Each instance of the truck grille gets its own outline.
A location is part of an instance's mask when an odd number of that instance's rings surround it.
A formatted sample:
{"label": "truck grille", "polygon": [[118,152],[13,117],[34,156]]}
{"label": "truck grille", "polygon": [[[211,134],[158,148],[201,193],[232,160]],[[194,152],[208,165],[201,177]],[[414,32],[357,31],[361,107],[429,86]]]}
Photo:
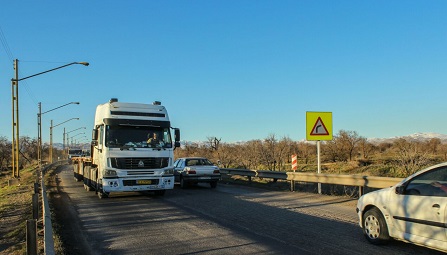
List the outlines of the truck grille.
{"label": "truck grille", "polygon": [[122,169],[156,169],[163,168],[168,166],[169,158],[156,158],[153,157],[149,158],[111,158],[111,164],[113,168]]}

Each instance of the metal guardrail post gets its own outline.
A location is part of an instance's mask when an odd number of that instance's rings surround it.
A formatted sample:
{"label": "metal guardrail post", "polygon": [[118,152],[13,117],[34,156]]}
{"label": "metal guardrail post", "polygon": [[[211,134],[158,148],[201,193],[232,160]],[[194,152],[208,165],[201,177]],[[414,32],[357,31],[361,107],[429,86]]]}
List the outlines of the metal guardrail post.
{"label": "metal guardrail post", "polygon": [[39,208],[39,194],[37,193],[35,194],[33,194],[32,198],[33,214],[33,219],[38,220],[39,216],[39,212],[38,214]]}
{"label": "metal guardrail post", "polygon": [[37,255],[37,220],[33,219],[31,220],[27,220],[26,223],[27,228],[26,231],[26,245],[27,255]]}

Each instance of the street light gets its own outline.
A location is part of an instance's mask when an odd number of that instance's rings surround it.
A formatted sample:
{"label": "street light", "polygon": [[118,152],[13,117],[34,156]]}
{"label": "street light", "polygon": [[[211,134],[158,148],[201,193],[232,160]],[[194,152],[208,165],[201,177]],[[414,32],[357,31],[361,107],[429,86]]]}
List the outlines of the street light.
{"label": "street light", "polygon": [[67,122],[76,119],[74,120],[79,120],[79,118],[72,118],[70,119],[69,119],[63,122],[53,126],[53,120],[51,120],[50,133],[50,150],[49,157],[50,163],[53,163],[53,157],[52,152],[53,148],[52,137],[52,132],[53,128],[58,126]]}
{"label": "street light", "polygon": [[76,129],[75,129],[68,132],[65,132],[65,127],[64,130],[64,137],[63,135],[64,146],[65,144],[69,145],[69,139],[68,134],[77,130],[82,129],[86,129],[86,127],[81,127]]}
{"label": "street light", "polygon": [[85,132],[81,133],[79,133],[75,135],[74,134],[71,138],[72,140],[71,144],[73,147],[73,138],[79,135],[84,134],[85,136]]}
{"label": "street light", "polygon": [[41,169],[42,151],[42,139],[41,120],[42,115],[52,111],[66,106],[72,104],[81,104],[78,102],[71,102],[60,106],[44,112],[42,114],[41,109],[41,102],[38,103],[39,111],[37,115],[38,119],[38,157],[39,169]]}
{"label": "street light", "polygon": [[22,78],[18,78],[18,59],[14,59],[15,78],[11,79],[12,87],[12,177],[19,177],[19,104],[18,85],[20,81],[33,77],[43,74],[75,64],[80,64],[88,67],[89,63],[87,62],[74,62],[39,73]]}

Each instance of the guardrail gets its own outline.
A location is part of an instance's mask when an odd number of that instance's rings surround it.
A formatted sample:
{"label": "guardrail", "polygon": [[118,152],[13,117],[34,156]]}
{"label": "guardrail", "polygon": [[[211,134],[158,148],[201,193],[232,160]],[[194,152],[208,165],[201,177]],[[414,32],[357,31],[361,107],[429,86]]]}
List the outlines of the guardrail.
{"label": "guardrail", "polygon": [[51,213],[46,191],[44,176],[47,170],[54,166],[60,165],[64,162],[66,162],[66,160],[62,161],[59,161],[51,164],[44,167],[41,172],[41,176],[40,181],[41,179],[42,201],[42,214],[44,230],[44,255],[54,255],[55,253],[54,245],[53,232],[51,218]]}
{"label": "guardrail", "polygon": [[286,172],[274,171],[258,170],[236,169],[231,169],[223,168],[219,170],[224,174],[246,176],[250,182],[252,177],[266,178],[270,178],[274,180],[282,180],[291,181],[291,191],[295,191],[295,181],[303,182],[316,183],[333,184],[338,185],[355,186],[359,186],[359,195],[362,195],[365,187],[374,188],[384,188],[392,186],[403,180],[403,178],[377,177],[373,176],[349,175],[322,174],[303,172]]}

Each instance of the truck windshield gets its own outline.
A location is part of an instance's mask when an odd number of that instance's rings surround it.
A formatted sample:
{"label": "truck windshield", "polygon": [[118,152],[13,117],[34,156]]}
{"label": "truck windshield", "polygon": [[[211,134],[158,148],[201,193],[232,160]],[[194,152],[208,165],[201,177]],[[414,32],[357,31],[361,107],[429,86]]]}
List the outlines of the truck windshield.
{"label": "truck windshield", "polygon": [[172,148],[172,142],[169,128],[154,127],[140,126],[111,126],[107,125],[105,135],[105,146],[112,148]]}

